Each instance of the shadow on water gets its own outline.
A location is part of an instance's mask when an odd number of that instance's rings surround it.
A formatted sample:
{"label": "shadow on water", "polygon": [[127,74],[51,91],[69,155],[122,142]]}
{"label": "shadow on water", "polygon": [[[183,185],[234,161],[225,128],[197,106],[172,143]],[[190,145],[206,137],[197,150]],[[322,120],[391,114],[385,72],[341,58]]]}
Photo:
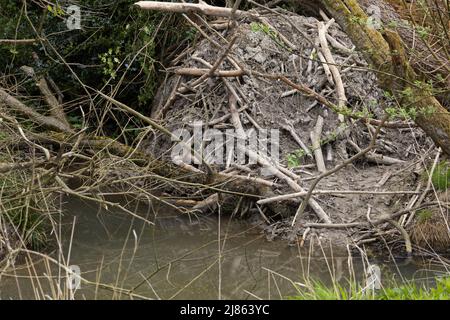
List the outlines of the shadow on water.
{"label": "shadow on water", "polygon": [[[279,299],[296,294],[296,286],[301,289],[302,279],[311,278],[330,285],[335,280],[344,282],[352,275],[363,284],[365,265],[362,258],[349,259],[346,251],[338,251],[316,246],[312,249],[289,246],[286,241],[267,241],[258,227],[250,223],[225,216],[219,220],[217,215],[204,216],[182,215],[172,209],[147,207],[137,211],[155,223],[154,227],[123,213],[109,210],[99,210],[98,206],[75,199],[68,199],[63,206],[65,214],[63,219],[62,246],[65,258],[71,257],[68,264],[78,266],[84,279],[127,289],[135,288],[134,292],[145,297],[165,299],[173,298],[178,299],[253,299],[257,297],[267,299]],[[36,292],[48,292],[49,297],[53,296],[50,288],[36,279],[30,279],[30,272],[44,280],[49,277],[49,272],[42,261],[38,259],[30,266],[19,266],[13,272],[5,273],[0,279],[0,295],[1,299],[18,298],[36,298]],[[396,277],[400,279],[429,279],[436,273],[426,269],[419,263],[384,263],[380,261],[370,261],[381,266],[382,279]],[[99,288],[94,285],[82,284],[75,294],[75,298],[128,298],[128,296]],[[51,276],[56,277],[58,271],[56,267]],[[222,261],[219,266],[219,253]]]}

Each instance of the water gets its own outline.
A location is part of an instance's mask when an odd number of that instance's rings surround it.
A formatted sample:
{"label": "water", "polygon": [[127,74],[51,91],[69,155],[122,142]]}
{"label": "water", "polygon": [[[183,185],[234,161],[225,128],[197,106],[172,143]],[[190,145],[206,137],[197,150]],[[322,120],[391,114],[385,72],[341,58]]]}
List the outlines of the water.
{"label": "water", "polygon": [[[306,277],[329,283],[334,279],[344,282],[349,276],[349,261],[358,281],[364,283],[365,265],[360,257],[349,260],[346,250],[332,250],[316,246],[314,250],[289,245],[284,241],[267,241],[258,229],[250,223],[234,219],[230,221],[229,216],[222,217],[219,222],[217,214],[206,217],[183,216],[169,208],[148,206],[137,210],[140,215],[147,217],[156,224],[151,226],[126,214],[112,210],[99,210],[98,206],[70,198],[63,206],[65,213],[61,232],[62,248],[67,265],[78,265],[84,279],[126,289],[136,288],[132,292],[139,297],[158,299],[279,299],[296,294]],[[24,264],[2,274],[0,280],[0,298],[51,298],[57,295],[57,283],[66,284],[61,278],[66,274],[54,264],[47,264],[38,257],[33,257],[33,264]],[[381,279],[431,279],[439,270],[433,271],[419,263],[387,263],[380,261],[372,261],[381,266]],[[113,290],[83,283],[75,293],[75,299],[89,299],[130,298],[130,296]],[[59,257],[54,251],[52,257]],[[219,266],[219,251],[221,257]]]}

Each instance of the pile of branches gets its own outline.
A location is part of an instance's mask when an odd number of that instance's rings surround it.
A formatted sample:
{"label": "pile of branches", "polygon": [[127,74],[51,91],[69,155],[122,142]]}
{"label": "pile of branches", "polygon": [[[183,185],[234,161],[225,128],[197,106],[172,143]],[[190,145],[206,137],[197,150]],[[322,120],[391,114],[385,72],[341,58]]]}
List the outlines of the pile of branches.
{"label": "pile of branches", "polygon": [[[358,245],[377,241],[378,237],[393,235],[404,240],[406,252],[411,253],[412,247],[407,229],[412,228],[415,212],[428,206],[436,206],[436,202],[424,204],[424,199],[430,190],[430,184],[423,190],[422,172],[428,171],[435,153],[439,155],[432,143],[414,123],[407,120],[393,121],[392,109],[400,110],[399,103],[379,88],[377,74],[370,69],[362,55],[356,51],[351,41],[334,21],[321,12],[322,19],[301,17],[281,9],[266,8],[244,12],[204,5],[183,5],[180,10],[195,11],[210,15],[227,17],[207,21],[197,14],[185,15],[186,20],[202,35],[197,45],[186,50],[165,70],[171,75],[161,86],[152,110],[152,118],[161,121],[172,131],[182,128],[195,136],[196,122],[200,122],[204,129],[234,129],[236,138],[246,139],[251,132],[274,128],[283,130],[280,142],[282,161],[276,164],[253,148],[246,149],[247,160],[253,159],[255,163],[247,166],[234,163],[237,154],[225,154],[213,170],[236,180],[251,182],[261,199],[250,205],[241,198],[231,212],[242,216],[249,212],[259,214],[270,226],[270,234],[283,234],[289,224],[288,238],[304,242],[312,230],[318,230],[319,235],[338,241],[344,239]],[[149,139],[146,149],[169,162],[174,157],[171,149],[179,137],[157,134]],[[181,167],[194,173],[211,171],[211,165],[191,166],[190,157],[184,163],[181,158],[174,162]],[[143,8],[177,11],[176,4],[160,7],[160,3],[138,3]],[[273,218],[281,214],[288,222],[274,231]],[[346,206],[337,196],[362,202],[362,207]],[[436,214],[442,217],[443,231],[448,227],[446,210],[437,210]],[[221,195],[212,191],[205,203],[217,203]],[[331,185],[339,187],[331,190],[318,187]],[[401,203],[396,212],[392,212],[394,203]],[[261,176],[261,168],[271,173]],[[404,118],[398,111],[394,116]],[[294,166],[288,162],[294,158]],[[366,178],[375,175],[376,180]],[[195,148],[190,141],[189,147]]]}

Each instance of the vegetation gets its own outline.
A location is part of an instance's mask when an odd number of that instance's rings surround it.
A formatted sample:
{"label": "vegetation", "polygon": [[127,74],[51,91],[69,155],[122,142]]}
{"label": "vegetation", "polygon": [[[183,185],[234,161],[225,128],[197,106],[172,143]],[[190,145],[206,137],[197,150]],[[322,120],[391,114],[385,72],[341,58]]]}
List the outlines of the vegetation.
{"label": "vegetation", "polygon": [[437,278],[435,287],[425,287],[414,282],[398,284],[394,283],[375,291],[367,290],[353,282],[345,286],[336,284],[331,287],[327,286],[320,282],[313,282],[307,290],[301,290],[297,296],[289,297],[289,299],[296,300],[448,300],[450,293],[450,278]]}
{"label": "vegetation", "polygon": [[447,161],[443,161],[437,165],[431,177],[433,185],[436,190],[445,191],[450,188],[450,163]]}

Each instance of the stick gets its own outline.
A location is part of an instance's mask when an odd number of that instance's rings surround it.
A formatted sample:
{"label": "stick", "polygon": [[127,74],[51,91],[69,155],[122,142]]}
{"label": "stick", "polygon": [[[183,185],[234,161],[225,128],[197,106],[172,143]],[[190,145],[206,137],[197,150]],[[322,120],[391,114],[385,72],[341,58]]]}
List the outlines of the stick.
{"label": "stick", "polygon": [[205,173],[201,170],[196,168],[191,165],[184,162],[183,161],[180,156],[175,156],[174,158],[173,156],[172,162],[176,165],[188,171],[190,171],[196,173]]}
{"label": "stick", "polygon": [[412,253],[412,246],[409,234],[408,233],[398,222],[392,219],[389,219],[388,222],[398,230],[402,235],[404,239],[405,243],[405,249],[409,257]]}
{"label": "stick", "polygon": [[311,141],[314,154],[318,170],[320,173],[326,172],[326,168],[320,143],[320,139],[323,128],[323,126],[324,118],[319,115],[314,129],[310,134]]}
{"label": "stick", "polygon": [[[380,154],[374,152],[365,154],[365,157],[368,161],[373,162],[379,164],[392,165],[397,164],[401,164],[405,163],[405,161]],[[361,148],[354,142],[350,140],[348,140],[349,144],[358,152],[361,152]]]}
{"label": "stick", "polygon": [[268,181],[260,178],[235,174],[225,173],[219,173],[219,176],[222,176],[237,179],[245,181],[252,182],[262,185],[268,186],[271,187],[275,187],[276,185],[274,182]]}
{"label": "stick", "polygon": [[414,208],[407,208],[390,215],[387,214],[376,220],[372,220],[372,223],[366,222],[360,222],[342,223],[336,224],[330,223],[332,224],[324,223],[306,223],[302,225],[303,227],[320,228],[330,228],[341,229],[359,227],[365,227],[376,226],[388,222],[403,215],[413,211],[422,209],[430,206],[431,205],[440,205],[436,202],[434,203],[430,203],[419,206],[415,206]]}
{"label": "stick", "polygon": [[266,25],[272,30],[273,30],[278,37],[292,50],[296,51],[297,49],[297,47],[291,42],[282,34],[274,27],[270,24],[268,20],[263,17],[259,17],[258,20],[262,23]]}
{"label": "stick", "polygon": [[289,132],[292,137],[299,145],[304,151],[308,156],[312,158],[313,156],[311,151],[307,146],[301,139],[297,134],[292,126],[293,125],[283,125],[285,124],[281,125],[282,128]]}
{"label": "stick", "polygon": [[218,203],[219,199],[219,194],[217,193],[215,193],[206,198],[206,199],[199,202],[193,207],[194,210],[198,210],[202,212],[208,210],[208,209],[213,210],[215,209]]}
{"label": "stick", "polygon": [[33,68],[26,66],[22,66],[21,69],[29,76],[33,78],[37,86],[43,95],[47,104],[50,108],[51,115],[59,120],[66,126],[69,128],[71,126],[67,120],[66,115],[62,106],[57,99],[50,89],[45,77],[36,75],[36,74]]}
{"label": "stick", "polygon": [[346,47],[331,36],[332,35],[326,34],[326,38],[333,47],[338,50],[344,53],[349,54],[355,53],[354,52],[354,48],[355,50],[354,46],[353,49],[350,49]]}
{"label": "stick", "polygon": [[175,70],[175,74],[179,75],[198,76],[208,75],[212,76],[227,77],[238,77],[244,75],[243,71],[241,70],[220,70],[214,71],[211,75],[210,70],[211,69],[199,68],[180,68]]}
{"label": "stick", "polygon": [[0,104],[4,103],[16,111],[21,113],[29,117],[33,121],[39,124],[57,131],[64,132],[73,132],[73,130],[65,124],[58,119],[49,116],[45,116],[37,112],[6,92],[6,91],[0,88]]}
{"label": "stick", "polygon": [[226,8],[214,6],[209,5],[203,2],[198,4],[190,3],[174,3],[170,2],[148,1],[139,1],[134,4],[142,9],[147,10],[151,10],[167,12],[184,13],[200,13],[206,15],[216,16],[223,17],[230,17],[234,16],[238,18],[253,16],[249,12],[238,10],[234,10],[231,8]]}
{"label": "stick", "polygon": [[0,44],[6,44],[23,45],[32,44],[37,42],[41,40],[37,39],[0,39]]}
{"label": "stick", "polygon": [[[439,160],[442,150],[441,148],[438,148],[436,155],[434,159],[433,164],[429,173],[427,184],[425,189],[419,198],[416,203],[416,206],[421,205],[421,204],[432,187],[432,180],[434,172],[439,161]],[[409,224],[412,220],[415,215],[415,211],[414,210],[408,219],[408,220],[406,224]]]}
{"label": "stick", "polygon": [[[124,104],[105,94],[100,91],[96,90],[97,93],[105,99],[119,108],[135,116],[139,119],[147,123],[154,128],[164,134],[170,137],[172,140],[191,148],[191,147],[181,140],[169,130],[163,126],[159,124],[152,119]],[[193,156],[197,158],[199,161],[200,162],[204,163],[207,169],[209,175],[213,175],[214,171],[211,167],[206,161],[201,161],[204,158],[193,149]]]}
{"label": "stick", "polygon": [[[385,195],[406,194],[411,194],[413,195],[420,194],[420,192],[414,191],[375,191],[353,190],[315,190],[311,193],[314,195],[322,194],[335,195],[344,195],[348,194],[363,195]],[[257,201],[260,205],[278,201],[288,200],[294,198],[306,196],[308,192],[304,191],[305,192],[300,192],[289,194],[282,195],[264,199]]]}
{"label": "stick", "polygon": [[[318,27],[320,47],[323,54],[328,64],[329,69],[333,76],[337,93],[338,99],[338,105],[340,109],[344,108],[347,102],[347,98],[346,98],[344,85],[339,71],[330,49],[329,48],[326,36],[327,30],[334,21],[332,18],[326,25],[322,22],[318,22]],[[343,115],[339,115],[339,119],[341,122],[345,121]]]}

